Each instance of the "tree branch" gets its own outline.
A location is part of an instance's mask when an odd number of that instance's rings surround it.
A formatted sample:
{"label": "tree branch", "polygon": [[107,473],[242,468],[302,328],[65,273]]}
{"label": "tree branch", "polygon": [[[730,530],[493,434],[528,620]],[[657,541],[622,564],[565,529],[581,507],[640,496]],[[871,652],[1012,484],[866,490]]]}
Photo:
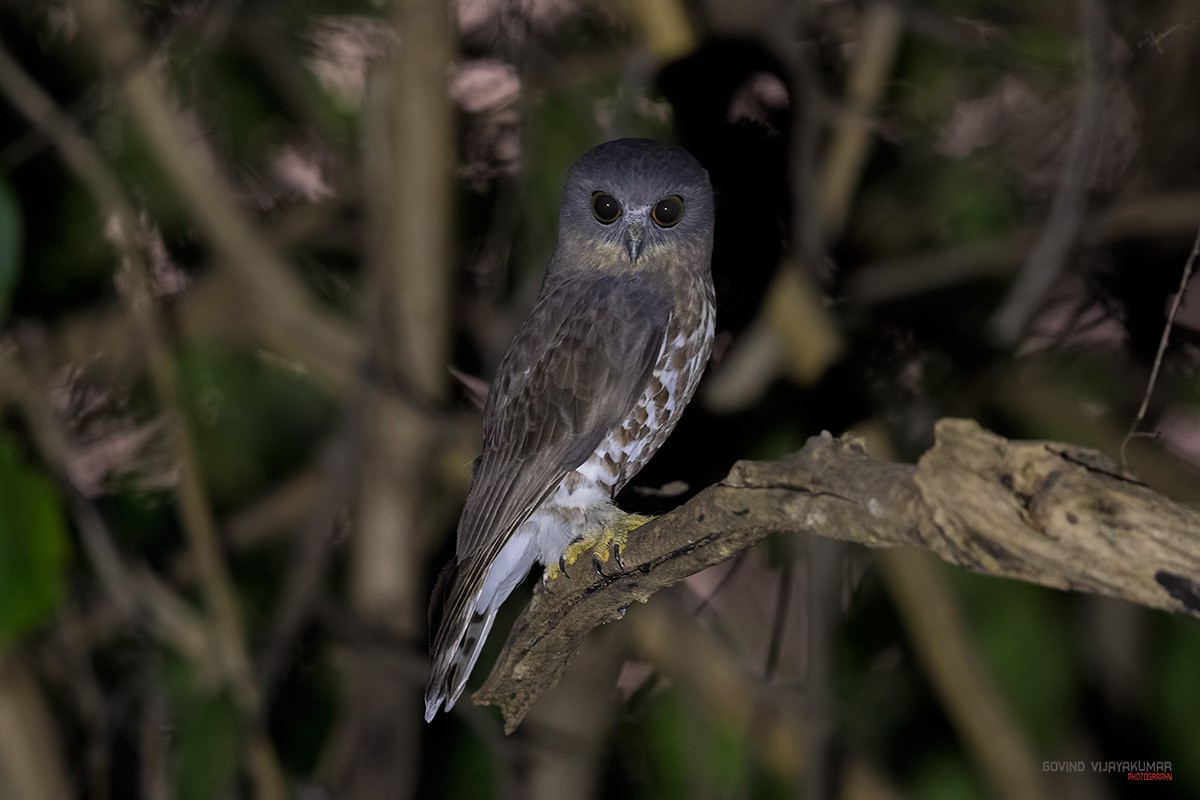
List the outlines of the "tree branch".
{"label": "tree branch", "polygon": [[946,561],[978,572],[1058,588],[1114,597],[1200,619],[1200,513],[1181,506],[1147,488],[1098,451],[1055,442],[1010,441],[986,431],[973,421],[946,419],[937,423],[935,444],[914,466],[872,459],[854,437],[813,436],[799,452],[776,462],[738,462],[727,477],[679,508],[639,529],[624,552],[625,567],[600,575],[582,568],[539,591],[515,625],[490,676],[473,701],[499,706],[512,732],[538,696],[558,681],[584,635],[601,624],[620,619],[630,605],[753,544],[773,532],[816,534],[878,548],[905,546],[927,549]]}

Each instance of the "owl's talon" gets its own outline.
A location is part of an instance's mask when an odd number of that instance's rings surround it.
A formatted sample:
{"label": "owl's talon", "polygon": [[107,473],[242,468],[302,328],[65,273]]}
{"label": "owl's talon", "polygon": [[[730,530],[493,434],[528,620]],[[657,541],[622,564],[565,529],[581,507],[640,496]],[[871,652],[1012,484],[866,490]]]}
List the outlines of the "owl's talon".
{"label": "owl's talon", "polygon": [[[616,572],[605,572],[604,567],[608,559],[597,552],[593,554],[592,561],[593,569],[598,576],[606,578],[621,573],[624,568],[618,556],[614,559],[617,567]],[[615,551],[612,555],[616,556]]]}
{"label": "owl's talon", "polygon": [[575,564],[585,553],[592,550],[592,562],[594,571],[601,576],[608,577],[614,573],[604,571],[603,567],[611,558],[615,563],[618,571],[624,571],[626,567],[622,556],[629,533],[649,521],[650,517],[637,514],[628,514],[623,516],[607,528],[584,536],[572,542],[564,551],[559,560],[558,566],[561,573],[566,575],[566,566]]}
{"label": "owl's talon", "polygon": [[561,561],[560,562],[547,564],[543,570],[541,582],[543,587],[550,591],[550,584],[562,577],[567,575]]}

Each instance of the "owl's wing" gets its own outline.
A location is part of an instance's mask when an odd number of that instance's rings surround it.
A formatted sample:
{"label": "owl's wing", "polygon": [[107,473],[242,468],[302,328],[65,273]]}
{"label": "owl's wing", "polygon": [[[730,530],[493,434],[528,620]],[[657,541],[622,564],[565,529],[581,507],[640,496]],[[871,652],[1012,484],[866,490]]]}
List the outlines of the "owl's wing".
{"label": "owl's wing", "polygon": [[[496,613],[494,608],[480,608],[486,575],[505,544],[570,471],[585,461],[603,438],[629,415],[648,383],[665,338],[671,311],[669,297],[656,283],[642,276],[578,276],[549,278],[537,305],[510,346],[489,392],[484,414],[484,446],[459,524],[457,556],[440,578],[431,603],[431,624],[438,617],[432,645],[433,662],[426,692],[426,719],[431,720],[441,706],[451,707],[463,689]],[[499,602],[503,597],[490,597],[486,603]]]}
{"label": "owl's wing", "polygon": [[484,447],[458,527],[458,562],[470,558],[484,569],[513,534],[570,471],[585,461],[609,432],[629,415],[649,382],[667,330],[671,306],[664,289],[643,276],[609,275],[598,277],[569,277],[550,285],[510,346],[490,391],[484,417]]}

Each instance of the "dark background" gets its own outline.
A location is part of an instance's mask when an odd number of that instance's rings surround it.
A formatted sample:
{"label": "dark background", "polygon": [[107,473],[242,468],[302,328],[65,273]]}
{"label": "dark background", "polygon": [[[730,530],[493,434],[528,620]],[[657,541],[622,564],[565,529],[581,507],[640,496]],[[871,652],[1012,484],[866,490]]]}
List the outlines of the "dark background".
{"label": "dark background", "polygon": [[[819,541],[774,539],[656,597],[595,637],[514,736],[504,737],[495,711],[461,703],[429,726],[421,720],[427,592],[446,559],[479,437],[478,413],[447,367],[487,380],[534,297],[554,242],[559,188],[569,164],[591,145],[620,135],[654,136],[687,146],[710,172],[717,195],[718,344],[704,384],[674,435],[619,500],[625,508],[661,514],[727,473],[736,459],[780,457],[820,430],[859,432],[877,457],[916,460],[940,416],[972,417],[1001,435],[1088,444],[1117,458],[1138,410],[1200,218],[1200,7],[1186,0],[943,0],[927,3],[490,0],[432,3],[83,0],[0,6],[0,800],[55,798],[760,797],[1180,796],[1200,795],[1200,626],[1184,618]],[[1180,307],[1129,465],[1151,487],[1190,507],[1200,496],[1200,397],[1195,354],[1200,321],[1193,290]],[[963,625],[928,626],[896,589],[896,570],[922,569],[928,607]],[[1135,784],[1091,761],[1170,761],[1172,783]],[[528,592],[521,589],[504,610],[472,684],[477,686]],[[937,677],[970,663],[965,690]],[[982,712],[1004,721],[1004,730],[970,727]]]}

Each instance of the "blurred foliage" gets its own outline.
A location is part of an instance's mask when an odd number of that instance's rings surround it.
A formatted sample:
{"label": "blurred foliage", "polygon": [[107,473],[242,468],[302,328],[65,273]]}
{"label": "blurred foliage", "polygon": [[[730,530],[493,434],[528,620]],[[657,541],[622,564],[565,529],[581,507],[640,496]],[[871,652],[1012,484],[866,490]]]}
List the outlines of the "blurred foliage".
{"label": "blurred foliage", "polygon": [[[600,767],[568,796],[781,798],[798,796],[808,776],[783,774],[761,731],[713,712],[723,686],[693,687],[653,674],[615,710],[616,720],[537,719],[506,740],[492,713],[463,707],[425,727],[416,714],[392,720],[404,747],[389,751],[380,736],[352,739],[353,718],[397,686],[415,698],[421,669],[397,669],[372,685],[346,665],[365,653],[421,662],[425,642],[398,638],[354,609],[353,549],[359,458],[329,459],[340,443],[353,450],[364,403],[328,385],[248,331],[246,316],[271,317],[275,297],[244,297],[164,170],[70,4],[0,5],[0,42],[81,128],[140,215],[134,239],[146,258],[203,487],[216,521],[266,708],[249,720],[218,672],[163,643],[143,612],[121,620],[80,537],[78,503],[95,506],[118,557],[155,573],[207,637],[211,620],[177,500],[179,464],[139,336],[130,329],[109,217],[47,139],[6,104],[0,119],[0,358],[22,369],[67,446],[60,465],[16,387],[0,383],[0,651],[29,657],[60,754],[48,754],[87,799],[147,797],[147,724],[169,742],[169,796],[190,800],[236,797],[246,792],[248,739],[264,730],[297,797],[348,797],[348,762],[402,763],[411,780],[386,796],[499,797],[537,785],[531,752]],[[1024,256],[868,303],[853,293],[860,270],[1038,234],[1057,184],[1073,127],[1080,58],[1077,4],[942,0],[902,6],[904,35],[879,108],[870,111],[872,145],[844,233],[814,243],[831,264],[825,288],[849,353],[815,386],[797,386],[774,370],[741,409],[716,414],[699,400],[638,483],[707,486],[739,458],[772,458],[797,449],[808,435],[881,419],[898,453],[919,456],[939,415],[970,415],[1008,436],[1072,441],[1111,449],[1132,418],[1194,228],[1088,237],[1023,343],[1006,352],[985,333]],[[864,4],[816,2],[811,13],[762,22],[764,4],[685,3],[698,51],[671,65],[654,64],[647,31],[617,7],[591,2],[479,3],[454,6],[458,226],[452,268],[454,363],[486,378],[530,304],[555,241],[562,175],[584,149],[617,134],[676,139],[697,152],[716,182],[720,349],[734,361],[786,250],[794,258],[805,214],[769,188],[790,181],[790,199],[813,200],[818,191],[793,159],[826,152],[854,58]],[[177,120],[232,186],[241,210],[286,257],[316,307],[368,339],[369,196],[363,196],[364,78],[391,42],[386,4],[353,0],[249,3],[128,1],[152,63],[161,68]],[[1200,797],[1200,625],[1139,610],[1125,629],[1074,595],[956,572],[951,580],[979,651],[1036,753],[1047,759],[1171,760],[1175,779],[1159,793]],[[896,609],[869,569],[854,572],[855,591],[833,641],[834,766],[868,769],[905,797],[987,797],[988,786],[917,662]],[[1112,103],[1088,199],[1087,225],[1120,203],[1170,190],[1200,191],[1200,106],[1182,89],[1200,81],[1200,23],[1185,0],[1112,0]],[[401,357],[394,376],[365,364],[343,364],[352,383],[386,390],[414,408],[442,451],[409,454],[431,478],[423,513],[436,541],[418,543],[412,604],[394,614],[416,617],[450,543],[476,442],[478,418],[461,395],[441,405],[409,393]],[[1190,504],[1200,499],[1196,314],[1185,306],[1147,424],[1185,420],[1141,450],[1134,466],[1152,485]],[[779,546],[694,615],[750,680],[760,682],[777,603]],[[796,601],[773,694],[803,708],[803,603]],[[1093,630],[1106,630],[1132,653],[1132,706],[1104,684],[1109,666]],[[270,680],[257,674],[298,596],[307,604]],[[1084,789],[1049,775],[1054,790],[1129,792],[1122,775],[1089,774]],[[481,666],[492,660],[535,577],[502,612]],[[628,494],[621,503],[661,513],[684,498]],[[577,752],[591,723],[605,726],[599,752]],[[699,589],[680,588],[670,600],[696,605]]]}
{"label": "blurred foliage", "polygon": [[190,668],[186,663],[172,659],[166,664],[164,677],[168,698],[174,711],[172,743],[172,781],[179,800],[204,800],[230,795],[238,772],[241,747],[239,720],[232,701],[225,694],[197,684]]}
{"label": "blurred foliage", "polygon": [[[1013,709],[1040,750],[1065,740],[1079,699],[1074,693],[1081,684],[1081,655],[1072,650],[1079,645],[1071,638],[1070,603],[1037,587],[955,572],[956,586],[977,641],[1001,690],[1011,701]],[[1000,607],[1005,613],[994,613]]]}
{"label": "blurred foliage", "polygon": [[1155,621],[1147,671],[1156,677],[1148,683],[1147,705],[1156,740],[1156,746],[1161,749],[1164,759],[1170,760],[1181,784],[1181,791],[1187,794],[1200,793],[1200,753],[1195,745],[1196,737],[1195,710],[1200,707],[1200,686],[1195,679],[1196,666],[1200,661],[1200,638],[1194,626],[1186,626],[1183,620],[1163,619]]}
{"label": "blurred foliage", "polygon": [[12,292],[20,271],[19,262],[22,246],[22,235],[23,221],[18,199],[7,181],[0,175],[0,324],[3,324],[8,312]]}
{"label": "blurred foliage", "polygon": [[245,504],[311,460],[316,446],[329,431],[335,416],[331,400],[317,392],[307,379],[248,354],[197,348],[182,352],[177,366],[180,384],[187,401],[188,421],[196,434],[197,456],[215,506],[230,508]]}
{"label": "blurred foliage", "polygon": [[66,523],[56,492],[47,478],[26,461],[17,442],[11,437],[0,433],[0,485],[3,489],[3,499],[0,503],[0,610],[0,645],[10,644],[50,620],[64,598],[67,588],[66,573],[70,551]]}
{"label": "blurred foliage", "polygon": [[954,800],[961,798],[986,796],[987,792],[979,780],[954,753],[946,751],[932,753],[921,759],[916,766],[913,781],[913,792],[915,796],[937,800]]}
{"label": "blurred foliage", "polygon": [[723,794],[733,791],[744,784],[744,776],[740,774],[747,766],[747,754],[739,742],[724,735],[720,729],[705,725],[697,710],[675,690],[663,692],[648,701],[642,715],[640,735],[636,752],[645,759],[647,784],[644,788],[646,797],[690,797],[706,791],[713,791]]}

